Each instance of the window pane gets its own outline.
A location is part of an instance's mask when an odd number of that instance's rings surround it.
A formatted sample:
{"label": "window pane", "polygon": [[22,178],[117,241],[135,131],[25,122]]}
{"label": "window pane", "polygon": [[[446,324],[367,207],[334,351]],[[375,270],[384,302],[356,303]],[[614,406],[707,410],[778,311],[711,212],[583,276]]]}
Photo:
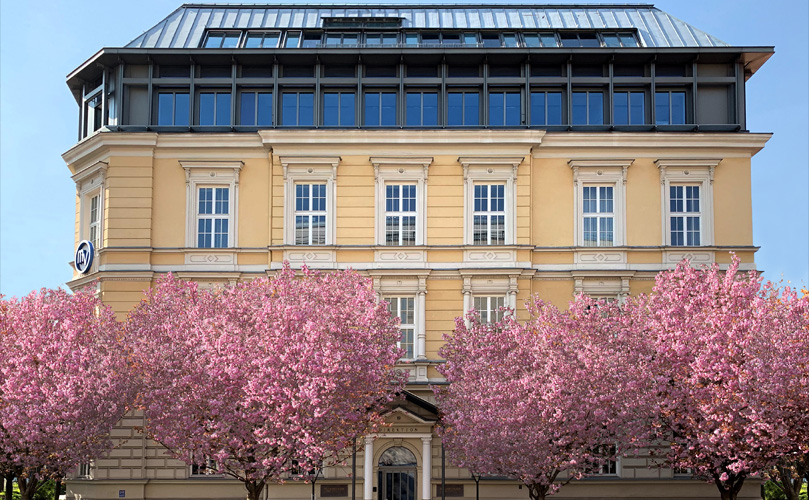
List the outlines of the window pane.
{"label": "window pane", "polygon": [[473,222],[473,244],[479,245],[488,243],[487,237],[488,235],[488,231],[487,216],[483,216],[475,215]]}
{"label": "window pane", "polygon": [[427,126],[437,126],[438,118],[438,104],[437,93],[431,92],[429,93],[423,93],[422,98],[423,107],[422,114],[422,125]]}
{"label": "window pane", "polygon": [[198,238],[197,247],[202,248],[211,248],[212,244],[212,219],[199,219],[198,224]]}
{"label": "window pane", "polygon": [[286,48],[293,48],[298,46],[299,39],[301,34],[297,32],[287,33],[285,45]]}
{"label": "window pane", "polygon": [[490,93],[489,98],[489,124],[495,126],[500,126],[504,125],[504,93]]}
{"label": "window pane", "polygon": [[630,33],[619,33],[619,37],[623,46],[626,47],[637,47],[638,45],[637,41],[634,36]]}
{"label": "window pane", "polygon": [[282,125],[291,126],[297,125],[298,116],[297,115],[298,93],[284,93],[282,97]]}
{"label": "window pane", "polygon": [[655,92],[655,124],[670,124],[669,109],[669,92]]}
{"label": "window pane", "polygon": [[582,47],[600,47],[600,42],[599,42],[595,33],[579,33],[579,37],[580,43]]}
{"label": "window pane", "polygon": [[540,47],[541,45],[539,37],[537,34],[524,34],[524,39],[527,47]]}
{"label": "window pane", "polygon": [[500,47],[501,45],[499,34],[493,33],[482,33],[483,47]]}
{"label": "window pane", "polygon": [[222,48],[237,48],[240,37],[240,33],[226,33],[222,46]]}
{"label": "window pane", "polygon": [[239,125],[256,125],[255,112],[255,105],[256,93],[252,92],[242,92],[241,97]]}
{"label": "window pane", "polygon": [[602,36],[607,47],[620,47],[620,42],[617,34],[611,33],[603,33]]}
{"label": "window pane", "polygon": [[572,124],[576,125],[587,124],[587,94],[584,92],[573,92],[572,99]]}
{"label": "window pane", "polygon": [[597,233],[597,225],[598,217],[585,217],[583,220],[583,242],[584,246],[596,246],[598,234]]}
{"label": "window pane", "polygon": [[589,97],[588,110],[589,124],[603,124],[603,96],[601,92],[590,92]]}
{"label": "window pane", "polygon": [[228,219],[216,219],[214,222],[214,231],[213,248],[226,248],[228,245]]}
{"label": "window pane", "polygon": [[542,42],[543,47],[556,47],[559,46],[553,33],[542,33],[540,35]]}
{"label": "window pane", "polygon": [[614,99],[614,123],[617,125],[625,125],[629,123],[629,113],[628,92],[615,92],[613,97]]}
{"label": "window pane", "polygon": [[683,212],[683,186],[670,186],[670,212],[677,213]]}
{"label": "window pane", "polygon": [[583,189],[583,213],[596,213],[597,209],[596,187],[588,187],[584,186]]}
{"label": "window pane", "polygon": [[448,93],[448,125],[453,126],[458,126],[463,124],[463,93]]}
{"label": "window pane", "polygon": [[271,126],[272,122],[272,93],[264,92],[258,94],[258,120],[257,125],[262,126]]}
{"label": "window pane", "polygon": [[505,124],[509,126],[517,126],[521,124],[521,103],[520,94],[516,92],[506,94]]}
{"label": "window pane", "polygon": [[630,124],[645,124],[645,101],[643,92],[630,92]]}
{"label": "window pane", "polygon": [[304,245],[309,244],[309,216],[296,216],[295,229],[295,245]]}
{"label": "window pane", "polygon": [[613,226],[613,217],[603,217],[600,218],[599,245],[602,246],[612,246],[614,237]]}
{"label": "window pane", "polygon": [[173,125],[173,116],[174,94],[170,93],[158,93],[158,125]]}
{"label": "window pane", "polygon": [[263,38],[263,34],[248,34],[245,41],[244,48],[260,48],[262,43]]}
{"label": "window pane", "polygon": [[174,125],[189,126],[189,93],[175,93],[174,96],[175,100],[175,104]]}
{"label": "window pane", "polygon": [[475,93],[464,93],[464,125],[479,125],[479,94]]}
{"label": "window pane", "polygon": [[380,93],[365,93],[365,124],[371,126],[378,126],[380,123]]}
{"label": "window pane", "polygon": [[323,124],[326,126],[335,126],[339,125],[339,94],[335,93],[325,93],[324,96]]}
{"label": "window pane", "polygon": [[386,126],[392,126],[396,124],[396,94],[391,92],[392,93],[382,93],[381,102],[382,100],[381,121],[381,125]]}
{"label": "window pane", "polygon": [[546,106],[546,93],[542,92],[538,93],[531,93],[531,125],[546,125],[546,118],[545,114]]}
{"label": "window pane", "polygon": [[470,45],[477,45],[478,41],[477,37],[477,33],[473,33],[467,32],[468,33],[464,33],[463,38],[465,44]]}
{"label": "window pane", "polygon": [[214,125],[214,110],[215,94],[211,93],[200,93],[199,125]]}
{"label": "window pane", "polygon": [[517,38],[515,34],[513,33],[506,33],[504,34],[503,35],[504,45],[507,47],[516,47],[517,45]]}
{"label": "window pane", "polygon": [[215,193],[216,197],[215,204],[215,214],[228,214],[229,210],[229,188],[216,188]]}
{"label": "window pane", "polygon": [[421,125],[422,95],[421,93],[415,93],[409,92],[406,96],[406,126],[417,126]]}
{"label": "window pane", "polygon": [[685,92],[671,92],[671,124],[686,124],[686,115]]}
{"label": "window pane", "polygon": [[314,110],[313,93],[300,93],[299,96],[300,112],[298,125],[303,126],[312,126],[314,119]]}
{"label": "window pane", "polygon": [[231,97],[230,93],[215,93],[216,105],[216,115],[215,124],[218,126],[226,126],[230,125],[230,117]]}
{"label": "window pane", "polygon": [[213,214],[213,188],[199,188],[199,201],[198,214]]}
{"label": "window pane", "polygon": [[547,92],[547,125],[562,125],[562,101],[560,92]]}
{"label": "window pane", "polygon": [[204,44],[204,48],[219,48],[221,45],[223,37],[223,33],[209,33]]}

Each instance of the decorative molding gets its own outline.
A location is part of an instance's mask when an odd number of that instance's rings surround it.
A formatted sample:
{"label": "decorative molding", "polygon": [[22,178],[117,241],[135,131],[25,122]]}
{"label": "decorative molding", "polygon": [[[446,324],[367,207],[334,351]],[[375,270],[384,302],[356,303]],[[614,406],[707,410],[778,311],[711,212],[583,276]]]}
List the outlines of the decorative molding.
{"label": "decorative molding", "polygon": [[758,153],[773,135],[766,133],[744,133],[664,132],[564,132],[549,132],[543,137],[542,144],[533,151],[533,158],[559,158],[559,149],[581,150],[603,149],[606,156],[615,151],[616,156],[621,154],[621,149],[633,150],[672,149],[682,149],[684,153],[693,156],[696,149],[714,152],[720,149],[729,150],[723,153],[723,157],[749,157]]}
{"label": "decorative molding", "polygon": [[682,168],[680,172],[683,176],[687,176],[691,173],[689,169],[707,169],[709,181],[712,184],[714,180],[714,171],[721,161],[721,159],[658,159],[654,161],[661,173],[661,183],[663,183],[665,178],[671,176],[667,169],[670,168]]}
{"label": "decorative molding", "polygon": [[380,168],[389,168],[394,170],[400,174],[404,174],[407,170],[419,167],[423,169],[423,178],[426,182],[428,178],[429,168],[434,161],[434,157],[413,157],[391,156],[377,156],[368,158],[374,169],[375,178],[378,182],[379,172]]}
{"label": "decorative molding", "polygon": [[227,186],[229,199],[228,224],[228,249],[238,246],[239,177],[244,163],[238,160],[222,161],[177,160],[185,172],[186,186],[186,225],[185,246],[191,248],[196,248],[197,232],[197,218],[198,188],[206,186]]}
{"label": "decorative molding", "polygon": [[289,166],[293,166],[299,169],[305,170],[306,173],[313,174],[316,170],[330,167],[332,170],[332,176],[336,181],[337,172],[337,168],[341,160],[340,156],[280,156],[278,157],[283,169],[283,179],[287,180]]}
{"label": "decorative molding", "polygon": [[493,174],[496,170],[505,167],[509,167],[513,170],[512,177],[516,178],[519,165],[525,160],[525,156],[488,156],[484,157],[459,157],[457,161],[462,165],[463,169],[464,180],[467,180],[470,168],[485,169],[486,173]]}

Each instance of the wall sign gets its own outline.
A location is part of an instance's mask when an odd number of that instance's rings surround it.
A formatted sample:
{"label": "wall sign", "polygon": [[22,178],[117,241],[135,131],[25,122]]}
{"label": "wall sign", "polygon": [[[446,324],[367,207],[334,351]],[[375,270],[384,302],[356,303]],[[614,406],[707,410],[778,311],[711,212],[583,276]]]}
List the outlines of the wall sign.
{"label": "wall sign", "polygon": [[94,246],[89,240],[83,240],[78,244],[75,255],[74,262],[75,268],[79,273],[84,274],[89,271],[93,261],[94,255]]}

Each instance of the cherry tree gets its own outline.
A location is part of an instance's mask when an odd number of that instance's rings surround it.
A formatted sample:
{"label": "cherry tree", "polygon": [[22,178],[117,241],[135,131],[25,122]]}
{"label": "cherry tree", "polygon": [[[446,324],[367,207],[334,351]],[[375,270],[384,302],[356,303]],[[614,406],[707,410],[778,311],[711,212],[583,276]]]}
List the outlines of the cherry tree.
{"label": "cherry tree", "polygon": [[113,446],[108,436],[113,426],[126,412],[133,395],[126,348],[122,341],[122,329],[109,308],[102,305],[92,290],[84,290],[71,294],[63,290],[43,290],[19,299],[0,299],[0,436],[0,472],[17,477],[22,499],[29,500],[48,478],[60,479],[79,464],[104,455]]}
{"label": "cherry tree", "polygon": [[481,324],[472,314],[469,328],[459,317],[454,334],[445,337],[446,343],[439,353],[448,361],[440,370],[449,382],[448,386],[435,389],[443,423],[442,434],[448,455],[454,463],[478,473],[515,477],[526,483],[531,499],[543,499],[570,481],[599,470],[618,454],[641,446],[648,413],[644,397],[648,388],[638,373],[643,372],[645,360],[639,333],[617,305],[580,296],[564,312],[537,298],[528,306],[532,318],[520,325],[511,314],[496,324]]}
{"label": "cherry tree", "polygon": [[271,279],[259,279],[219,289],[201,290],[194,282],[184,282],[170,276],[159,280],[129,316],[128,331],[144,382],[142,401],[149,436],[165,446],[171,455],[190,464],[211,464],[214,469],[244,482],[250,500],[256,500],[268,482],[281,482],[296,462],[312,469],[354,445],[356,437],[375,430],[385,406],[402,387],[404,379],[393,367],[402,354],[396,345],[400,330],[384,304],[378,301],[369,280],[353,272],[320,273],[304,269],[301,277],[287,267]]}
{"label": "cherry tree", "polygon": [[807,333],[809,304],[789,289],[781,290],[769,283],[762,286],[762,279],[754,273],[743,275],[738,272],[739,261],[736,257],[725,273],[716,265],[696,270],[684,262],[672,271],[659,274],[653,292],[631,302],[627,308],[637,321],[645,323],[650,347],[654,354],[649,377],[655,380],[656,418],[659,438],[670,444],[668,459],[673,467],[692,470],[694,474],[716,484],[723,500],[735,499],[747,477],[760,472],[781,460],[803,457],[809,446],[809,348]]}

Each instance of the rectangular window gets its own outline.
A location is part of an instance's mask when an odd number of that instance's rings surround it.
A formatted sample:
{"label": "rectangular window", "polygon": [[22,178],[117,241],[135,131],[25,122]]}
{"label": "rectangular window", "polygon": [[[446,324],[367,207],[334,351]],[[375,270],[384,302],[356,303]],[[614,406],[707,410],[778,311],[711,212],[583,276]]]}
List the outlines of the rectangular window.
{"label": "rectangular window", "polygon": [[230,123],[230,118],[231,96],[230,92],[200,92],[199,97],[199,125],[204,126],[228,126]]}
{"label": "rectangular window", "polygon": [[77,477],[82,478],[87,478],[91,477],[91,465],[89,462],[85,462],[79,464],[77,471]]}
{"label": "rectangular window", "polygon": [[273,48],[277,47],[280,37],[280,33],[276,32],[248,32],[245,39],[244,48]]}
{"label": "rectangular window", "polygon": [[670,228],[671,246],[699,246],[701,242],[701,216],[700,187],[695,185],[678,185],[670,186],[669,199]]}
{"label": "rectangular window", "polygon": [[541,91],[531,93],[531,125],[562,125],[562,101],[561,92],[547,92]]}
{"label": "rectangular window", "polygon": [[493,126],[517,126],[521,125],[521,100],[519,92],[491,92],[489,95],[489,124]]}
{"label": "rectangular window", "polygon": [[659,91],[655,93],[655,122],[657,125],[678,124],[686,124],[686,105],[685,92],[679,91]]}
{"label": "rectangular window", "polygon": [[615,92],[613,97],[614,107],[614,125],[639,125],[645,123],[645,99],[644,92],[640,91],[623,91],[621,92]]}
{"label": "rectangular window", "polygon": [[406,126],[437,126],[438,118],[438,101],[436,92],[428,92],[408,91],[406,94]]}
{"label": "rectangular window", "polygon": [[197,218],[197,248],[228,248],[229,218],[229,187],[202,187],[198,189]]}
{"label": "rectangular window", "polygon": [[312,92],[284,92],[282,98],[282,113],[281,118],[283,126],[312,126],[314,121],[314,105]]}
{"label": "rectangular window", "polygon": [[582,209],[583,245],[589,247],[602,246],[613,246],[614,242],[614,188],[610,186],[584,186],[582,194]]}
{"label": "rectangular window", "polygon": [[505,244],[505,184],[474,184],[473,234],[473,245],[500,245]]}
{"label": "rectangular window", "polygon": [[415,245],[416,237],[416,185],[409,185],[387,184],[386,188],[385,225],[385,245],[398,246]]}
{"label": "rectangular window", "polygon": [[295,184],[295,245],[324,245],[326,241],[326,220],[327,216],[326,201],[326,184]]}
{"label": "rectangular window", "polygon": [[284,48],[297,48],[299,44],[301,36],[301,32],[287,32],[284,44]]}
{"label": "rectangular window", "polygon": [[204,48],[235,48],[238,46],[241,32],[233,32],[213,31],[208,33],[204,43]]}
{"label": "rectangular window", "polygon": [[93,245],[97,252],[100,247],[100,194],[93,196],[90,200],[89,224],[88,229],[88,239]]}
{"label": "rectangular window", "polygon": [[189,92],[158,92],[158,115],[157,124],[160,126],[189,126]]}
{"label": "rectangular window", "polygon": [[197,463],[191,465],[191,476],[209,475],[213,475],[217,474],[217,465],[214,460],[209,458],[205,460],[205,462],[201,464],[195,464]]}
{"label": "rectangular window", "polygon": [[450,92],[448,95],[448,126],[474,126],[479,125],[479,92]]}
{"label": "rectangular window", "polygon": [[355,94],[352,92],[324,92],[323,121],[323,126],[346,127],[355,126]]}
{"label": "rectangular window", "polygon": [[481,34],[482,41],[484,47],[501,47],[502,44],[498,33],[485,32]]}
{"label": "rectangular window", "polygon": [[[605,476],[609,475],[614,476],[618,475],[618,463],[617,459],[609,459],[597,466],[592,468],[589,472],[593,475],[598,476]],[[595,451],[595,455],[603,457],[610,456],[615,456],[616,452],[616,445],[604,445],[599,447]]]}
{"label": "rectangular window", "polygon": [[240,125],[255,126],[272,126],[272,92],[266,92],[250,91],[248,92],[242,92],[240,96],[241,101],[239,123]]}
{"label": "rectangular window", "polygon": [[370,126],[396,126],[396,92],[365,92],[365,125]]}
{"label": "rectangular window", "polygon": [[398,41],[398,37],[396,33],[367,33],[365,36],[367,45],[395,45]]}
{"label": "rectangular window", "polygon": [[603,93],[600,91],[581,91],[579,92],[573,92],[572,99],[572,125],[603,125]]}
{"label": "rectangular window", "polygon": [[480,297],[476,296],[474,299],[474,308],[478,314],[481,323],[494,323],[500,321],[503,316],[503,311],[501,310],[505,305],[505,297],[501,296],[486,296]]}
{"label": "rectangular window", "polygon": [[404,356],[405,360],[414,358],[414,350],[415,316],[414,312],[415,300],[413,297],[393,297],[387,299],[390,311],[392,316],[399,318],[400,322],[401,339],[398,345],[405,351]]}

